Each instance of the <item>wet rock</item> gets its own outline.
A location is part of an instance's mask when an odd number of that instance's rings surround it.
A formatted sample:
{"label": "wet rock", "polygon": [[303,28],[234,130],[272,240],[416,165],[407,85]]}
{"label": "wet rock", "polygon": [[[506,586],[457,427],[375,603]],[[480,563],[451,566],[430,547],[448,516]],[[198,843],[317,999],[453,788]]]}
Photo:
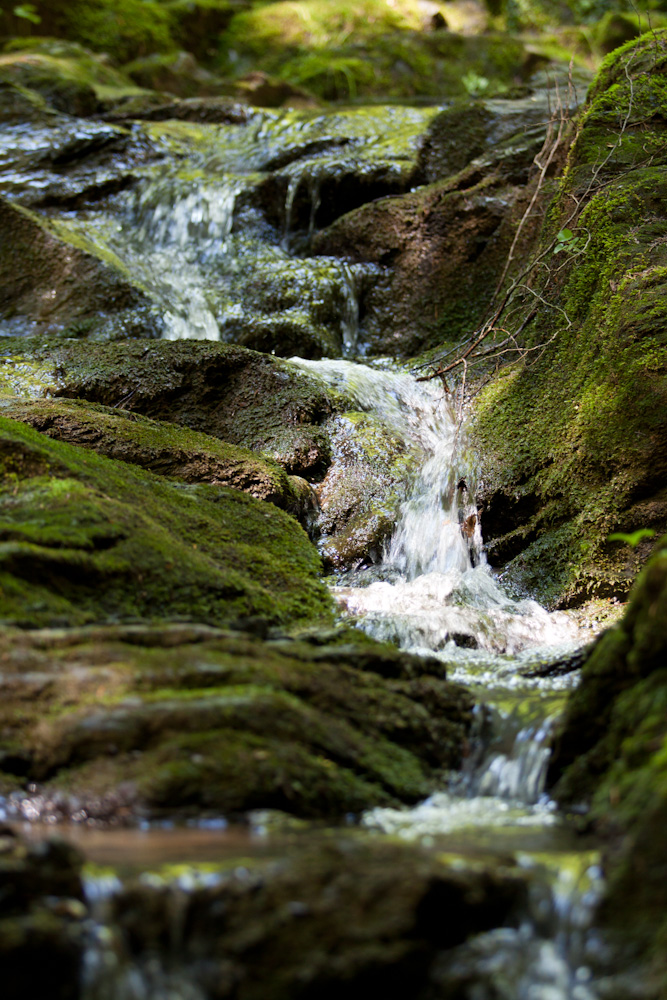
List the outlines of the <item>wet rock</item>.
{"label": "wet rock", "polygon": [[[331,997],[341,991],[358,1000],[370,990],[424,997],[427,993],[430,971],[438,955],[476,933],[512,920],[526,896],[527,878],[511,866],[455,867],[415,848],[389,844],[364,844],[351,840],[334,845],[315,846],[274,864],[253,864],[221,878],[219,886],[199,889],[183,899],[170,885],[152,888],[130,883],[113,901],[111,918],[117,929],[118,948],[128,969],[137,963],[143,976],[142,952],[154,954],[161,965],[176,961],[185,980],[194,981],[207,997],[236,997],[240,1000]],[[182,915],[182,932],[174,942],[169,915],[177,904]]]}
{"label": "wet rock", "polygon": [[50,438],[12,420],[1,418],[3,480],[1,488],[0,567],[1,572],[0,619],[27,626],[177,617],[215,623],[258,613],[276,624],[329,616],[329,597],[318,579],[319,559],[300,526],[285,513],[236,490],[210,485],[177,483],[132,466]]}
{"label": "wet rock", "polygon": [[397,521],[400,504],[406,497],[408,487],[405,478],[406,448],[404,442],[395,438],[369,414],[352,412],[336,416],[329,424],[332,443],[332,462],[327,474],[317,488],[320,510],[318,528],[322,535],[320,546],[325,567],[338,571],[357,567],[363,563],[381,561],[384,544]]}
{"label": "wet rock", "polygon": [[[650,982],[654,983],[659,997],[667,975],[663,943],[666,930],[667,895],[665,877],[667,862],[664,829],[667,818],[666,770],[667,737],[667,539],[663,538],[633,588],[624,619],[600,637],[585,662],[579,687],[570,695],[565,716],[556,734],[549,775],[555,797],[565,806],[587,806],[589,824],[606,839],[607,891],[599,915],[602,921],[616,932],[615,945],[626,962],[629,949],[651,966]],[[635,916],[630,927],[626,918],[630,907]]]}
{"label": "wet rock", "polygon": [[[7,248],[0,262],[0,318],[6,329],[32,333],[85,330],[102,332],[109,323],[114,321],[122,327],[124,320],[131,326],[136,320],[135,310],[147,309],[143,293],[117,272],[91,255],[58,239],[43,222],[26,210],[14,207],[0,199],[0,231]],[[144,318],[150,323],[150,313]]]}
{"label": "wet rock", "polygon": [[[502,274],[519,219],[527,206],[526,185],[534,170],[534,159],[543,145],[550,116],[548,91],[537,90],[520,99],[479,101],[455,104],[432,119],[422,140],[413,178],[430,184],[397,198],[385,197],[350,212],[314,236],[312,251],[317,254],[340,256],[354,263],[367,262],[379,268],[379,277],[364,290],[360,298],[360,332],[371,353],[413,356],[445,339],[451,343],[472,333],[487,313]],[[537,235],[529,225],[517,254],[524,254]]]}
{"label": "wet rock", "polygon": [[460,765],[472,716],[472,699],[466,690],[445,680],[444,664],[404,654],[353,633],[313,642],[311,632],[302,639],[275,638],[264,641],[250,634],[188,623],[3,632],[2,684],[5,695],[0,716],[0,744],[30,757],[28,780],[48,782],[31,795],[13,797],[16,815],[116,819],[144,813],[192,815],[229,813],[256,808],[277,808],[300,816],[339,816],[374,805],[416,801],[425,796],[441,771]]}
{"label": "wet rock", "polygon": [[26,423],[52,438],[89,448],[99,454],[143,467],[164,476],[190,483],[207,483],[237,489],[289,511],[301,520],[307,520],[310,497],[302,482],[293,483],[280,466],[249,451],[196,432],[144,418],[128,411],[75,401],[53,400],[31,400],[6,398],[0,400],[0,412],[3,416]]}
{"label": "wet rock", "polygon": [[[545,265],[529,277],[532,293],[516,305],[515,330],[525,324],[520,343],[540,359],[511,374],[505,371],[481,397],[477,430],[485,466],[484,529],[493,565],[503,570],[505,581],[553,606],[575,606],[593,597],[624,597],[652,547],[646,539],[635,548],[606,540],[610,533],[650,528],[661,534],[667,527],[665,492],[665,367],[662,322],[665,293],[661,211],[665,202],[663,133],[654,109],[664,106],[664,68],[659,55],[665,37],[661,33],[620,49],[606,62],[592,88],[569,157],[563,183],[545,210],[549,221],[538,250]],[[567,226],[576,241],[569,252],[554,254],[557,233]],[[619,106],[646,123],[640,132],[617,123]]]}
{"label": "wet rock", "polygon": [[[486,166],[513,158],[512,166],[518,175],[520,169],[527,171],[544,141],[547,124],[552,114],[552,99],[549,90],[527,89],[528,93],[523,98],[467,101],[455,103],[436,116],[431,123],[422,143],[418,163],[418,171],[428,184],[457,173],[473,161],[484,155]],[[560,83],[567,96],[567,82],[561,79]],[[568,95],[572,103],[574,108],[575,95]],[[585,96],[585,85],[580,96]]]}
{"label": "wet rock", "polygon": [[510,217],[522,189],[506,183],[494,186],[491,177],[480,181],[474,180],[466,190],[458,190],[450,181],[424,188],[400,198],[386,198],[349,213],[314,238],[313,252],[343,256],[353,262],[369,262],[379,266],[381,275],[360,303],[360,322],[363,338],[372,354],[414,355],[441,341],[444,335],[453,339],[471,333],[487,309],[511,241]]}
{"label": "wet rock", "polygon": [[166,94],[154,94],[134,97],[114,103],[113,108],[103,115],[104,121],[119,122],[136,120],[149,121],[161,121],[176,120],[207,124],[242,124],[248,120],[250,113],[246,107],[230,97],[192,97],[176,101]]}

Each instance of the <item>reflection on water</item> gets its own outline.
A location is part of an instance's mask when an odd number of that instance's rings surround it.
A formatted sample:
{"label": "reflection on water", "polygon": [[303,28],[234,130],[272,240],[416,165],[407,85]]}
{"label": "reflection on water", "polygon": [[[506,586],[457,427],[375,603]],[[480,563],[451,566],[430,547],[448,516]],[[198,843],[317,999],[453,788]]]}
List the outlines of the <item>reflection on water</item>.
{"label": "reflection on water", "polygon": [[195,826],[172,824],[153,824],[119,829],[94,827],[73,823],[57,825],[22,823],[13,826],[32,842],[53,836],[54,830],[81,850],[89,862],[96,865],[114,867],[122,874],[132,874],[145,869],[180,863],[206,864],[227,861],[245,853],[257,854],[266,853],[268,842],[265,837],[260,836],[247,824],[228,824],[222,819],[215,821],[203,821]]}

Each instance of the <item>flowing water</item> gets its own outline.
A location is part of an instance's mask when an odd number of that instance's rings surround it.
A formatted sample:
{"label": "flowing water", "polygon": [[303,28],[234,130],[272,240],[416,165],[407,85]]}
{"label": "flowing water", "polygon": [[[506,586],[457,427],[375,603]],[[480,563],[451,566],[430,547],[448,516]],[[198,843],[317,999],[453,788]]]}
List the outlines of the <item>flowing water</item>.
{"label": "flowing water", "polygon": [[[601,884],[595,856],[578,848],[544,791],[549,732],[574,677],[548,680],[525,677],[533,663],[574,648],[585,639],[565,614],[550,614],[533,601],[507,595],[487,564],[475,498],[478,476],[475,456],[464,425],[440,386],[416,383],[409,373],[345,361],[293,359],[292,364],[339,390],[399,439],[413,459],[407,496],[381,561],[342,575],[331,584],[342,614],[377,639],[394,641],[406,650],[440,658],[449,678],[469,685],[477,694],[475,731],[464,771],[422,804],[410,809],[374,809],[359,819],[369,836],[389,834],[465,858],[511,853],[522,867],[542,871],[520,926],[480,934],[448,955],[439,974],[444,982],[456,982],[469,1000],[592,1000],[596,995],[588,962],[599,959],[601,945],[589,922]],[[54,226],[130,271],[155,301],[163,336],[237,340],[267,350],[277,336],[282,346],[308,342],[315,357],[331,352],[364,355],[358,313],[359,288],[374,275],[370,266],[299,255],[330,209],[332,180],[351,177],[383,194],[401,188],[418,140],[434,110],[378,109],[369,146],[369,114],[257,113],[248,126],[202,128],[179,123],[150,127],[151,141],[163,150],[165,161],[149,167],[142,183],[103,209],[58,214]],[[147,830],[112,834],[80,832],[80,842],[97,862],[122,868],[133,858],[148,867],[171,861],[274,849],[259,823],[252,831],[222,829]],[[87,970],[88,1000],[157,1000],[162,996],[202,997],[195,985],[137,972],[108,975],[114,960],[101,932],[90,952]],[[97,876],[88,885],[102,923],[105,902],[119,887],[116,876]],[[267,164],[274,164],[272,198],[281,205],[270,223],[264,208]],[[203,874],[180,888],[196,887]]]}

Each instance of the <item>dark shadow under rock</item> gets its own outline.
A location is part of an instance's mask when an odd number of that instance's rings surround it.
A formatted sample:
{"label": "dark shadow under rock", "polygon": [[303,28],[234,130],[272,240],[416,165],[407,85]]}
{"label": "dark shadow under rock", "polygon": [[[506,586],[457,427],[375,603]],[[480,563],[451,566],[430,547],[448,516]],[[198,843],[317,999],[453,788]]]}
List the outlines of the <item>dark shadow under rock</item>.
{"label": "dark shadow under rock", "polygon": [[197,890],[178,903],[182,932],[174,942],[172,914],[178,898],[176,888],[152,888],[136,882],[128,884],[112,902],[110,921],[117,929],[118,946],[125,966],[146,969],[141,956],[154,955],[160,965],[197,984],[207,998],[247,1000],[332,1000],[342,994],[354,1000],[376,995],[426,997],[430,971],[438,955],[476,933],[513,922],[527,895],[528,881],[512,864],[456,868],[414,847],[351,840],[311,847],[278,862],[257,864],[222,877],[218,886]]}
{"label": "dark shadow under rock", "polygon": [[0,963],[3,979],[3,997],[7,1000],[24,1000],[27,996],[47,995],[57,1000],[78,1000],[79,984],[85,946],[87,909],[83,902],[83,889],[80,875],[83,859],[75,849],[63,841],[57,840],[28,845],[7,826],[0,825],[0,896],[2,900],[2,915],[0,919]]}

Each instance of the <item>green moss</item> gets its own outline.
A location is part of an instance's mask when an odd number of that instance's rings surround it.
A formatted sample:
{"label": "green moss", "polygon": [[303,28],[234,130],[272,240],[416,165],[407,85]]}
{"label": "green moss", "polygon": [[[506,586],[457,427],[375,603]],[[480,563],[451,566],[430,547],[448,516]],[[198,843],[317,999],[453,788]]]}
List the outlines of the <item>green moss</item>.
{"label": "green moss", "polygon": [[252,450],[265,452],[288,472],[313,478],[323,474],[330,461],[329,437],[321,425],[333,411],[348,405],[336,391],[326,389],[319,381],[288,362],[233,345],[196,341],[130,341],[122,343],[96,344],[48,339],[3,338],[4,357],[0,366],[0,386],[14,394],[35,395],[48,385],[53,394],[82,398],[115,408],[126,404],[133,412],[187,426]]}
{"label": "green moss", "polygon": [[[667,571],[667,537],[663,539],[634,586],[624,619],[597,642],[584,667],[580,686],[572,693],[556,742],[551,771],[556,796],[565,804],[585,802],[589,807],[589,819],[608,840],[607,861],[608,888],[600,915],[607,925],[620,933],[621,948],[633,947],[644,959],[652,962],[656,979],[667,980],[664,955],[667,855],[663,830],[667,815]],[[634,915],[632,927],[628,928],[627,913],[630,906]]]}
{"label": "green moss", "polygon": [[[173,20],[166,5],[156,0],[89,0],[36,0],[34,5],[41,20],[39,31],[44,34],[53,35],[80,43],[93,50],[106,53],[119,63],[153,51],[163,51],[176,48],[172,32]],[[17,35],[32,34],[32,29],[27,22],[15,17],[5,28],[11,33]]]}
{"label": "green moss", "polygon": [[[664,137],[656,108],[667,110],[667,94],[662,73],[641,69],[648,41],[638,42],[638,65],[630,61],[632,82],[615,83],[617,63],[631,60],[631,50],[620,50],[603,70],[609,91],[597,83],[573,145],[563,183],[548,211],[543,247],[567,223],[582,243],[570,256],[547,254],[537,285],[545,303],[528,329],[527,344],[535,348],[547,342],[542,352],[497,379],[484,393],[478,411],[478,430],[487,456],[488,477],[516,509],[518,524],[501,539],[497,552],[510,554],[509,577],[551,603],[577,602],[588,596],[625,593],[651,546],[647,542],[638,552],[605,540],[610,531],[648,527],[663,531],[666,523],[662,490],[664,458],[659,442],[664,439],[667,396],[667,344],[664,320],[667,308],[667,228],[665,224]],[[619,106],[633,112],[620,136]]]}
{"label": "green moss", "polygon": [[0,395],[0,412],[6,417],[27,423],[52,438],[91,448],[98,453],[144,467],[160,474],[192,483],[207,482],[239,489],[260,499],[268,501],[299,516],[309,501],[309,495],[304,496],[302,486],[294,484],[277,463],[250,451],[174,424],[144,418],[126,411],[76,400],[23,400],[11,396],[3,399]]}
{"label": "green moss", "polygon": [[[340,642],[328,646],[325,633],[313,633],[311,639],[262,642],[247,635],[172,623],[161,627],[135,626],[23,633],[9,629],[2,634],[2,651],[22,673],[0,708],[0,758],[27,760],[31,778],[49,781],[49,789],[83,797],[84,802],[118,796],[156,810],[208,809],[227,812],[258,807],[281,808],[300,815],[338,815],[377,804],[413,801],[427,794],[442,769],[460,765],[463,738],[471,722],[471,699],[465,690],[443,680],[441,663],[429,663],[368,640]],[[53,678],[39,693],[27,698],[32,676],[46,671]],[[420,678],[425,666],[433,674]]]}
{"label": "green moss", "polygon": [[209,622],[250,614],[262,614],[275,621],[300,620],[327,614],[329,601],[323,586],[317,581],[318,559],[304,533],[287,515],[237,492],[210,486],[181,486],[76,447],[53,441],[14,421],[1,419],[3,479],[0,566],[1,583],[0,616],[3,620],[33,626],[62,620],[72,624],[109,619],[178,617]]}
{"label": "green moss", "polygon": [[77,101],[81,103],[86,90],[92,92],[97,100],[104,101],[117,99],[143,93],[142,89],[137,87],[121,72],[99,58],[95,54],[77,43],[45,38],[16,39],[6,47],[6,54],[0,56],[0,75],[14,82],[30,88],[44,95],[57,109],[73,113],[93,113],[95,105],[82,105],[82,111],[77,111]]}

